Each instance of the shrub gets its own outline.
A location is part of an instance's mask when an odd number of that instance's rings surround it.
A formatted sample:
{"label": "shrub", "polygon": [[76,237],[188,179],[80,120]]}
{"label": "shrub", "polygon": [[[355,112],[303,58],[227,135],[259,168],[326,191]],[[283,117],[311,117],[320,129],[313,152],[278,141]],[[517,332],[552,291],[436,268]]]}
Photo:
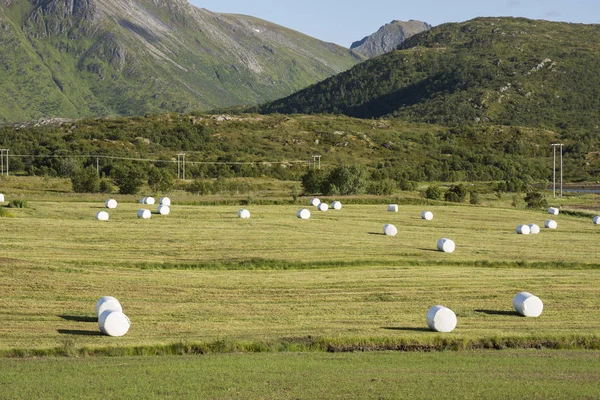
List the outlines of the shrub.
{"label": "shrub", "polygon": [[397,190],[397,186],[395,181],[391,179],[384,179],[384,180],[372,182],[368,185],[367,190],[367,194],[380,195],[384,195],[388,196],[393,194]]}
{"label": "shrub", "polygon": [[190,193],[198,195],[207,195],[211,194],[213,189],[213,185],[209,182],[203,180],[197,179],[192,182],[186,186],[185,190]]}
{"label": "shrub", "polygon": [[73,172],[71,176],[71,181],[74,192],[79,193],[94,193],[99,191],[100,180],[97,174],[96,170],[92,165],[87,167],[78,169]]}
{"label": "shrub", "polygon": [[112,185],[108,179],[102,179],[99,184],[99,192],[102,193],[112,193],[114,189]]}
{"label": "shrub", "polygon": [[22,200],[18,199],[19,200],[14,200],[10,201],[9,206],[9,207],[14,208],[29,208],[28,202],[26,200]]}
{"label": "shrub", "polygon": [[351,195],[364,193],[366,189],[368,180],[368,174],[366,168],[361,165],[353,165],[349,166],[339,166],[333,169],[329,174],[323,188],[322,193],[326,195],[336,194],[343,195]]}
{"label": "shrub", "polygon": [[445,201],[454,202],[464,202],[466,198],[467,192],[467,190],[465,186],[461,184],[457,185],[452,185],[444,195],[444,197]]}
{"label": "shrub", "polygon": [[137,194],[146,180],[146,177],[143,171],[138,168],[131,166],[121,166],[113,169],[112,173],[114,182],[119,186],[119,194]]}
{"label": "shrub", "polygon": [[548,205],[547,201],[542,193],[536,190],[532,190],[527,193],[524,199],[526,203],[528,208],[532,208],[537,209],[542,208],[546,208]]}
{"label": "shrub", "polygon": [[426,190],[424,195],[426,199],[440,200],[442,197],[442,193],[441,189],[437,186],[429,186]]}
{"label": "shrub", "polygon": [[0,217],[2,217],[9,218],[13,216],[6,208],[0,206]]}
{"label": "shrub", "polygon": [[170,192],[173,188],[174,184],[174,178],[172,174],[169,170],[165,169],[161,169],[154,167],[149,170],[148,176],[148,184],[152,191],[155,193],[161,192],[166,193]]}
{"label": "shrub", "polygon": [[470,204],[471,204],[475,205],[480,203],[480,199],[479,194],[475,191],[470,191],[469,194],[470,199],[469,200]]}
{"label": "shrub", "polygon": [[309,169],[306,174],[301,177],[302,183],[303,192],[306,194],[317,194],[322,193],[325,181],[326,181],[326,175],[323,170]]}

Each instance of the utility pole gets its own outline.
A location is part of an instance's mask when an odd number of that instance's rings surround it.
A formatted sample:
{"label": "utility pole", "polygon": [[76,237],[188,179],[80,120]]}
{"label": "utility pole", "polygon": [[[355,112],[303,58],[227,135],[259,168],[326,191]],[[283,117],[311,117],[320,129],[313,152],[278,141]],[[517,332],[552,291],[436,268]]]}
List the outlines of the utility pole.
{"label": "utility pole", "polygon": [[319,171],[321,169],[321,165],[320,161],[321,159],[321,155],[314,155],[312,156],[313,160],[313,164],[315,164],[316,165],[318,161],[318,167]]}
{"label": "utility pole", "polygon": [[96,156],[96,165],[97,173],[98,177],[100,175],[99,172],[99,158],[100,157]]}
{"label": "utility pole", "polygon": [[178,152],[177,157],[178,178],[179,179],[184,179],[185,181],[185,153],[179,153]]}
{"label": "utility pole", "polygon": [[3,175],[9,176],[9,149],[0,149],[0,176]]}
{"label": "utility pole", "polygon": [[563,144],[559,144],[555,143],[556,144],[552,144],[553,148],[553,198],[557,197],[556,196],[556,147],[560,145],[560,197],[562,197],[563,193],[563,162],[562,158],[563,152]]}

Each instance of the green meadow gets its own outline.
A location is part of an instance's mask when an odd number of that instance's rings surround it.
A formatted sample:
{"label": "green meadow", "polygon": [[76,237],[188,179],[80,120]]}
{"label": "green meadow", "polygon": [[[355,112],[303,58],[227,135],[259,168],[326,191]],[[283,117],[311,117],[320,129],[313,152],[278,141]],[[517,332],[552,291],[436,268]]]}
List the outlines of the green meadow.
{"label": "green meadow", "polygon": [[[546,211],[521,209],[504,204],[470,205],[401,205],[398,213],[387,212],[387,203],[359,205],[361,199],[349,199],[339,211],[320,212],[302,204],[244,205],[253,214],[248,221],[237,218],[238,205],[198,205],[176,191],[170,216],[153,215],[149,221],[135,218],[141,206],[132,197],[113,195],[120,203],[107,222],[95,221],[94,215],[105,208],[102,197],[71,197],[58,191],[25,195],[29,208],[3,208],[9,213],[0,219],[0,366],[4,372],[1,398],[45,397],[98,398],[104,396],[152,398],[191,398],[194,390],[205,390],[208,398],[348,398],[397,398],[401,393],[414,398],[525,396],[530,398],[591,397],[597,393],[600,327],[596,314],[600,306],[600,264],[594,255],[600,234],[587,212],[574,211],[553,217],[559,224],[556,230],[543,229]],[[119,338],[100,335],[94,312],[95,301],[103,295],[117,296],[132,323],[129,333]],[[428,309],[440,303],[457,313],[458,327],[447,335],[430,331],[424,321]],[[544,313],[538,318],[524,318],[513,312],[512,297],[520,291],[530,291],[544,300]],[[449,254],[436,251],[436,241],[444,236],[456,241],[456,252]],[[542,228],[539,235],[516,235],[517,224],[538,223]],[[393,223],[399,231],[395,238],[382,235],[384,223]],[[296,218],[296,210],[305,207],[312,211],[309,221]],[[433,221],[421,220],[420,213],[426,209],[434,213]],[[105,374],[114,378],[111,385],[93,377]],[[134,384],[117,387],[120,378]]]}

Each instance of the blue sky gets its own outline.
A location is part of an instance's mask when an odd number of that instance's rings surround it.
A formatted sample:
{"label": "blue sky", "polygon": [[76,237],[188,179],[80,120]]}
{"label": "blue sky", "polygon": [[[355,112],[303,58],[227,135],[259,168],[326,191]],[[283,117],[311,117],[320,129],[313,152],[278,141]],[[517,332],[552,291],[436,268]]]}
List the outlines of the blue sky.
{"label": "blue sky", "polygon": [[537,19],[583,23],[600,23],[600,1],[596,0],[432,0],[393,1],[389,0],[373,1],[357,0],[337,1],[300,0],[296,1],[282,0],[231,0],[227,1],[209,0],[187,0],[194,5],[215,12],[245,14],[264,19],[323,40],[349,47],[352,42],[360,39],[374,32],[381,26],[393,20],[420,20],[436,25],[446,22],[456,22],[463,21],[479,16],[516,16]]}

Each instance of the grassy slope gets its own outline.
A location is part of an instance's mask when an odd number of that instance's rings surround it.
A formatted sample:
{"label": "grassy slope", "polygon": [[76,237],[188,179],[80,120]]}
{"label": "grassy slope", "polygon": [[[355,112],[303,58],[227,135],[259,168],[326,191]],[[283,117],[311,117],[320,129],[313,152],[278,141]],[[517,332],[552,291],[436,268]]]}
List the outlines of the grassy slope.
{"label": "grassy slope", "polygon": [[[333,44],[327,44],[302,34],[252,17],[220,15],[198,10],[188,5],[175,9],[140,0],[137,10],[159,18],[169,34],[149,26],[136,25],[138,14],[107,17],[101,15],[99,25],[91,25],[89,20],[67,15],[32,13],[28,1],[20,0],[10,7],[0,6],[3,44],[0,49],[4,66],[2,86],[10,95],[0,106],[0,122],[11,122],[43,117],[62,116],[140,115],[148,112],[185,111],[263,102],[288,94],[326,77],[347,69],[361,60],[360,56]],[[265,32],[259,35],[249,34],[254,26],[264,27]],[[247,66],[252,60],[263,69],[255,72]],[[46,26],[58,26],[58,32],[46,32]]]}
{"label": "grassy slope", "polygon": [[266,105],[262,108],[264,112],[339,113],[367,118],[388,115],[399,116],[417,121],[457,124],[473,124],[476,119],[498,124],[540,126],[550,128],[591,129],[598,134],[598,130],[593,111],[598,108],[598,94],[600,62],[599,50],[600,27],[596,25],[583,25],[505,18],[479,18],[462,23],[441,25],[409,39],[400,46],[400,50],[368,61],[342,74],[335,76],[288,97]]}
{"label": "grassy slope", "polygon": [[370,399],[406,398],[417,399],[443,399],[520,398],[539,399],[594,398],[600,389],[600,355],[596,352],[511,351],[503,352],[488,352],[439,353],[265,354],[189,357],[70,359],[38,359],[20,360],[0,359],[2,392],[3,398],[73,398],[102,399],[109,397],[146,399],[161,398],[263,398],[292,399],[322,398],[335,399],[355,398]]}

